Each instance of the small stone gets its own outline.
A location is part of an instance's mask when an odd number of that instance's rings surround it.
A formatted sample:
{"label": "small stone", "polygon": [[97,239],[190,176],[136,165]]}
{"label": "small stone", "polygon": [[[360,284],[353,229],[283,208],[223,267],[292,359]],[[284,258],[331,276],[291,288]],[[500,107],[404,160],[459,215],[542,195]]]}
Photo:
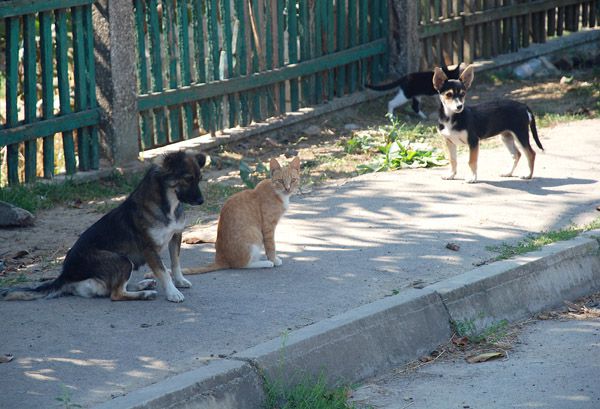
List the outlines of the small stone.
{"label": "small stone", "polygon": [[3,202],[0,201],[0,227],[23,227],[32,226],[35,220],[34,216],[28,211],[15,206],[9,203]]}
{"label": "small stone", "polygon": [[360,126],[356,124],[352,123],[349,123],[344,125],[344,129],[349,131],[353,131],[361,128],[360,127]]}
{"label": "small stone", "polygon": [[454,251],[458,251],[460,250],[460,246],[458,244],[454,243],[447,243],[446,246],[447,249]]}
{"label": "small stone", "polygon": [[321,131],[321,129],[319,126],[315,125],[311,125],[304,130],[303,133],[307,135],[312,136],[320,135]]}

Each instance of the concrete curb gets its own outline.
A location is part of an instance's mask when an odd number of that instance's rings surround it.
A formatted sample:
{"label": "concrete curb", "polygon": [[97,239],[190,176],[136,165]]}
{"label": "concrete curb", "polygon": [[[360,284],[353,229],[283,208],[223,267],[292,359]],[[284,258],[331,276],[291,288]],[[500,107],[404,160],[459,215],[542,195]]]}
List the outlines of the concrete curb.
{"label": "concrete curb", "polygon": [[261,344],[226,359],[215,361],[202,368],[175,376],[166,380],[95,407],[95,409],[167,409],[260,408],[264,401],[263,378],[274,379],[288,386],[304,376],[325,375],[330,383],[355,383],[386,370],[413,360],[448,340],[451,334],[450,320],[475,319],[478,326],[483,327],[502,319],[513,321],[561,304],[565,299],[572,299],[600,290],[600,239],[600,231],[592,231],[569,241],[556,243],[522,257],[486,265],[420,290],[412,289],[289,333],[281,339],[275,339]]}

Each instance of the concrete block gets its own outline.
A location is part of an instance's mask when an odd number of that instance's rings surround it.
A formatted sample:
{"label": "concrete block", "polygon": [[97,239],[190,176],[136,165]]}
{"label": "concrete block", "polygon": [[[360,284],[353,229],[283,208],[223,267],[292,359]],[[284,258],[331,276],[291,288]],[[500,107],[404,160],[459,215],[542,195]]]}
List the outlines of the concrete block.
{"label": "concrete block", "polygon": [[440,344],[448,340],[450,336],[449,317],[440,299],[434,292],[427,290],[411,290],[404,293],[377,301],[293,332],[287,336],[269,341],[235,355],[236,358],[252,361],[261,370],[270,382],[282,382],[284,387],[294,384],[308,376],[313,377],[323,374],[330,384],[354,383],[410,361],[421,355],[428,353]]}
{"label": "concrete block", "polygon": [[514,322],[544,310],[559,306],[563,300],[572,300],[600,289],[600,247],[598,241],[585,237],[579,237],[570,241],[553,243],[540,250],[521,257],[484,266],[428,287],[439,293],[452,319],[456,321],[474,320],[477,328],[482,329],[503,319]]}
{"label": "concrete block", "polygon": [[135,391],[124,396],[119,397],[95,407],[94,409],[251,409],[262,407],[264,397],[261,379],[249,364],[240,361],[224,360],[218,360],[210,363],[204,367],[177,375],[155,384]]}

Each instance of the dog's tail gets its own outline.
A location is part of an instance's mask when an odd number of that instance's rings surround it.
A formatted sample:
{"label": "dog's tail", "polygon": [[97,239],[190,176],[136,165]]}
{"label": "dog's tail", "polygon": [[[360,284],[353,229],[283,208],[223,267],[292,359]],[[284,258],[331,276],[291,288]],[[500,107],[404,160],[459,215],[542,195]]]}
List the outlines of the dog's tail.
{"label": "dog's tail", "polygon": [[46,297],[51,298],[60,296],[62,293],[63,282],[60,277],[54,280],[46,282],[36,287],[22,287],[0,288],[0,300],[9,301],[19,300],[28,301]]}
{"label": "dog's tail", "polygon": [[206,273],[219,270],[231,268],[229,266],[223,263],[214,262],[205,266],[189,268],[184,268],[181,272],[185,275],[189,275]]}
{"label": "dog's tail", "polygon": [[538,136],[536,124],[535,117],[532,111],[528,108],[527,107],[527,111],[529,115],[530,119],[529,124],[531,132],[532,132],[533,138],[537,145],[541,150],[545,150],[544,149],[540,141]]}
{"label": "dog's tail", "polygon": [[379,91],[383,91],[392,89],[397,87],[403,84],[404,80],[404,76],[395,81],[385,84],[366,84],[365,87],[374,90]]}

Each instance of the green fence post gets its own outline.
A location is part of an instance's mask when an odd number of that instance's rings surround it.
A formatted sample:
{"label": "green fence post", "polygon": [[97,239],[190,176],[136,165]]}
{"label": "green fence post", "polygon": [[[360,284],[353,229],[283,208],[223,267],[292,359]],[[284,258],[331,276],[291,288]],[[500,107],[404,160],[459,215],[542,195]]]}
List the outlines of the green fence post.
{"label": "green fence post", "polygon": [[[137,40],[137,52],[138,58],[137,62],[138,72],[138,89],[140,94],[146,94],[149,92],[148,77],[148,71],[146,55],[145,20],[145,16],[147,12],[144,0],[135,0],[135,12]],[[140,111],[141,135],[140,141],[142,150],[148,149],[152,147],[152,138],[151,117],[148,111]]]}
{"label": "green fence post", "polygon": [[[6,73],[7,77],[6,98],[7,126],[13,127],[18,125],[17,89],[19,50],[19,17],[12,17],[5,20],[6,22]],[[18,159],[18,144],[14,144],[7,147],[7,174],[10,185],[19,184]]]}
{"label": "green fence post", "polygon": [[[25,123],[34,123],[37,119],[36,111],[37,97],[37,83],[36,56],[37,52],[36,45],[36,36],[35,15],[31,14],[23,16],[24,70],[24,82],[23,86],[24,90],[25,106]],[[34,182],[36,178],[37,141],[34,139],[25,142],[25,182]]]}
{"label": "green fence post", "polygon": [[[42,113],[44,119],[49,119],[53,117],[54,100],[53,75],[53,61],[52,26],[52,12],[44,12],[39,15],[40,25],[40,51],[42,86]],[[54,135],[43,138],[44,178],[52,178],[54,175]]]}
{"label": "green fence post", "polygon": [[[289,63],[294,64],[298,62],[297,25],[296,0],[288,0],[287,12],[288,14],[288,41]],[[299,98],[298,79],[290,79],[290,86],[291,111],[298,111],[299,107]]]}

